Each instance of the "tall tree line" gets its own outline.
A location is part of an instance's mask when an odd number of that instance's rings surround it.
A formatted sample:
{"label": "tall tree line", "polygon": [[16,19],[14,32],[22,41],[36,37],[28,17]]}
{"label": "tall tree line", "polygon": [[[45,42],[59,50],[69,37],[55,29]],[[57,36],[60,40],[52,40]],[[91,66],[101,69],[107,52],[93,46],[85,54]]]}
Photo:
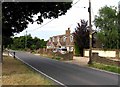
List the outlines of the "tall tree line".
{"label": "tall tree line", "polygon": [[24,36],[16,37],[12,38],[12,42],[9,46],[8,44],[9,47],[7,47],[13,49],[17,50],[22,49],[20,50],[25,49],[37,50],[37,49],[46,47],[46,41],[43,40],[45,39],[40,39],[36,37],[34,38],[32,38],[30,34],[26,36]]}

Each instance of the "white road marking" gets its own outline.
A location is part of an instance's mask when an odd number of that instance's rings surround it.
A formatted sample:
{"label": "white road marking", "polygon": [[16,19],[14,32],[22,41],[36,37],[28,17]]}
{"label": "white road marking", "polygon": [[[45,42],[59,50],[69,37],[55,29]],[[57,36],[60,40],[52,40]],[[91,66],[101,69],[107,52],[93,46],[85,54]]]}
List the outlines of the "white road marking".
{"label": "white road marking", "polygon": [[18,57],[16,55],[15,57],[24,63],[29,66],[33,69],[45,76],[50,79],[61,85],[65,87],[68,87],[66,85],[55,79],[51,77],[39,70],[29,64]]}

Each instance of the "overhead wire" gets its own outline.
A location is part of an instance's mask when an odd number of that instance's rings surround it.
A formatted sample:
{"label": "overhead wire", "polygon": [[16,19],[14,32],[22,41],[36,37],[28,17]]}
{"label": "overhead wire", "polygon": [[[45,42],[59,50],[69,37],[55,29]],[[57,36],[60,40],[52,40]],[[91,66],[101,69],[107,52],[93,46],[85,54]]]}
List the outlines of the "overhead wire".
{"label": "overhead wire", "polygon": [[[43,27],[48,24],[54,20],[56,19],[53,19],[44,24],[39,27],[29,31],[29,32],[34,31],[38,29]],[[78,0],[74,3],[73,3],[72,7],[77,4],[80,0]]]}
{"label": "overhead wire", "polygon": [[39,27],[29,31],[29,32],[34,31],[38,29],[43,27],[53,21],[55,19],[53,19],[44,24]]}
{"label": "overhead wire", "polygon": [[73,6],[79,2],[81,0],[79,0],[75,2],[72,6]]}

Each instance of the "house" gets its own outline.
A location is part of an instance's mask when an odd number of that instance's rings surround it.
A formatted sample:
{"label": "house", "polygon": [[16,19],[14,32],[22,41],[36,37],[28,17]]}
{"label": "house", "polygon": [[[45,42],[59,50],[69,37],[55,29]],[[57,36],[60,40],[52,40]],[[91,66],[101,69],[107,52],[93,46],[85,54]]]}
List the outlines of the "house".
{"label": "house", "polygon": [[47,43],[47,49],[54,49],[61,48],[65,48],[68,50],[66,51],[72,52],[74,48],[74,45],[73,34],[69,32],[71,32],[69,27],[68,30],[66,30],[65,34],[61,35],[54,36],[50,37]]}

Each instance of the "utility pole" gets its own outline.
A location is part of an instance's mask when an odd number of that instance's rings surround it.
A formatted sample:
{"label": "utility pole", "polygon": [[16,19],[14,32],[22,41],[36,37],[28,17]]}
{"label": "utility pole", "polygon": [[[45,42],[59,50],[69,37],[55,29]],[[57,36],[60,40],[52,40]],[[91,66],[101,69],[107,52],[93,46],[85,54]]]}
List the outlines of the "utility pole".
{"label": "utility pole", "polygon": [[[1,66],[2,68],[1,64],[3,63],[3,50],[2,37],[2,20],[0,20],[0,69],[2,72],[1,68],[2,70]],[[2,2],[0,2],[0,19],[2,19]],[[1,75],[1,74],[0,73],[0,75]]]}
{"label": "utility pole", "polygon": [[92,31],[91,18],[91,0],[89,0],[89,6],[88,10],[89,14],[89,48],[90,46],[89,51],[89,59],[88,64],[92,64]]}
{"label": "utility pole", "polygon": [[25,41],[25,50],[27,47],[27,31],[26,29]]}

